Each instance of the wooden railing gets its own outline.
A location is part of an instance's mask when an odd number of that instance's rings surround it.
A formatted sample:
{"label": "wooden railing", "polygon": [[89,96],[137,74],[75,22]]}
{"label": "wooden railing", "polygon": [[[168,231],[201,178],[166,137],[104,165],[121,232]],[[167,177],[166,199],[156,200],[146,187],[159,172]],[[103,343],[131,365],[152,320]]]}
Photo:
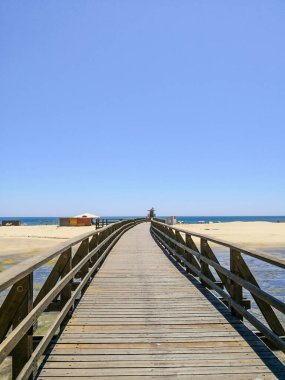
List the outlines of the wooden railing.
{"label": "wooden railing", "polygon": [[[242,255],[246,255],[270,264],[275,267],[285,269],[285,260],[281,258],[262,252],[247,249],[204,235],[188,231],[182,228],[171,226],[152,220],[151,227],[151,231],[153,235],[166,250],[171,255],[191,274],[199,279],[202,284],[211,290],[213,290],[221,296],[221,300],[229,308],[232,313],[241,320],[245,317],[258,331],[258,335],[272,348],[279,349],[285,352],[285,333],[284,328],[274,309],[278,310],[280,313],[285,314],[285,303],[263,290],[262,290],[244,259]],[[209,242],[217,244],[221,246],[229,248],[229,270],[221,265],[214,252],[210,246]],[[249,300],[243,299],[243,290],[245,289],[250,292],[265,321],[249,312],[250,304]],[[199,250],[192,237],[200,239],[200,248]]]}
{"label": "wooden railing", "polygon": [[118,219],[104,218],[100,218],[95,220],[95,225],[96,229],[103,228],[104,226],[108,226],[109,224],[116,223],[120,221],[123,221],[123,219]]}
{"label": "wooden railing", "polygon": [[[0,308],[0,363],[10,354],[12,357],[12,379],[32,379],[37,370],[39,361],[57,332],[63,328],[78,300],[82,295],[116,241],[129,229],[146,220],[142,219],[134,219],[115,223],[96,231],[79,236],[44,252],[39,256],[26,260],[3,272],[0,276],[0,292],[9,290]],[[45,335],[40,337],[34,336],[38,319],[42,314],[51,311],[58,311],[56,318]],[[48,262],[53,267],[35,298],[33,297],[34,287],[34,272]]]}
{"label": "wooden railing", "polygon": [[165,220],[161,218],[157,218],[155,217],[151,220],[163,223],[165,223]]}

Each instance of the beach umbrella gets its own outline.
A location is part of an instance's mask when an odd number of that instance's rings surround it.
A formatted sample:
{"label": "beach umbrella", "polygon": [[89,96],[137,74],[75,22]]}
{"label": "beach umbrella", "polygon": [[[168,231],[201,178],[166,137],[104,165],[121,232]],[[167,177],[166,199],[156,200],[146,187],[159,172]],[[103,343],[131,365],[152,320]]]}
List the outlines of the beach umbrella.
{"label": "beach umbrella", "polygon": [[94,215],[90,213],[83,213],[81,214],[73,217],[78,218],[84,218],[99,219],[100,217],[101,216]]}

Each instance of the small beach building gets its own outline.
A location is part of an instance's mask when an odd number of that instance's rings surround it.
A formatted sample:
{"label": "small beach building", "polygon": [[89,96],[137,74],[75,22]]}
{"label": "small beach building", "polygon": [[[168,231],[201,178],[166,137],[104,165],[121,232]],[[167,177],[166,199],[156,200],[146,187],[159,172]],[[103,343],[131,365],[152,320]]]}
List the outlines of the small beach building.
{"label": "small beach building", "polygon": [[19,220],[2,220],[2,226],[19,226],[21,225],[21,221]]}
{"label": "small beach building", "polygon": [[60,218],[60,226],[74,226],[78,227],[83,226],[91,226],[95,224],[96,224],[96,220],[100,219],[100,216],[95,215],[90,213],[85,213],[72,217],[68,217]]}

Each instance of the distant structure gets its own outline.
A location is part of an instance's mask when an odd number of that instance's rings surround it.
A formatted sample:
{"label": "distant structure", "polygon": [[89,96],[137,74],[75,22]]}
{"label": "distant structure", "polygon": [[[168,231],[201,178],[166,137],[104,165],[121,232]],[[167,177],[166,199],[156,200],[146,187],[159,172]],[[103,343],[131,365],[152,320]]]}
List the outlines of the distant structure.
{"label": "distant structure", "polygon": [[[97,220],[99,220],[100,217],[99,216],[88,213],[84,213],[73,217],[60,218],[60,226],[78,226],[76,227],[85,226],[89,226],[96,225],[96,224]],[[94,222],[94,218],[96,221],[96,222]]]}
{"label": "distant structure", "polygon": [[2,226],[19,226],[21,225],[21,221],[19,220],[2,220]]}
{"label": "distant structure", "polygon": [[177,223],[177,219],[176,216],[168,216],[170,217],[166,217],[165,223],[169,225],[175,225]]}
{"label": "distant structure", "polygon": [[149,220],[150,222],[151,219],[156,217],[155,210],[153,207],[149,210],[148,209],[148,213],[147,220]]}

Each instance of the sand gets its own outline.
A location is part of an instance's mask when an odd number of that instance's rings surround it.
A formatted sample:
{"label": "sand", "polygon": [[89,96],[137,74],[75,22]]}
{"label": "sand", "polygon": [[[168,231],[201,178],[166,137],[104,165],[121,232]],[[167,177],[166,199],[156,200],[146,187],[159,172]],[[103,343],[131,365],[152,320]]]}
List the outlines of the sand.
{"label": "sand", "polygon": [[94,226],[88,227],[69,227],[47,226],[0,226],[0,271],[9,267],[9,266],[33,256],[40,255],[41,252],[62,242],[81,234],[94,231],[95,227]]}
{"label": "sand", "polygon": [[227,241],[236,244],[258,249],[285,249],[285,223],[259,222],[235,222],[221,223],[199,224],[177,224],[176,227],[199,233]]}
{"label": "sand", "polygon": [[54,225],[42,225],[38,226],[0,226],[0,236],[1,238],[5,237],[14,238],[22,237],[27,238],[41,238],[64,239],[68,239],[87,232],[91,232],[95,230],[95,226],[83,227],[61,227]]}
{"label": "sand", "polygon": [[[45,249],[56,245],[63,241],[81,234],[94,231],[95,227],[62,227],[47,225],[49,226],[16,226],[0,227],[0,262],[8,257],[12,259],[16,258],[18,260],[37,255]],[[285,249],[285,223],[257,222],[230,222],[226,223],[200,224],[177,224],[176,226],[191,231],[207,235],[241,245],[253,248],[260,248],[277,249],[281,248]]]}

